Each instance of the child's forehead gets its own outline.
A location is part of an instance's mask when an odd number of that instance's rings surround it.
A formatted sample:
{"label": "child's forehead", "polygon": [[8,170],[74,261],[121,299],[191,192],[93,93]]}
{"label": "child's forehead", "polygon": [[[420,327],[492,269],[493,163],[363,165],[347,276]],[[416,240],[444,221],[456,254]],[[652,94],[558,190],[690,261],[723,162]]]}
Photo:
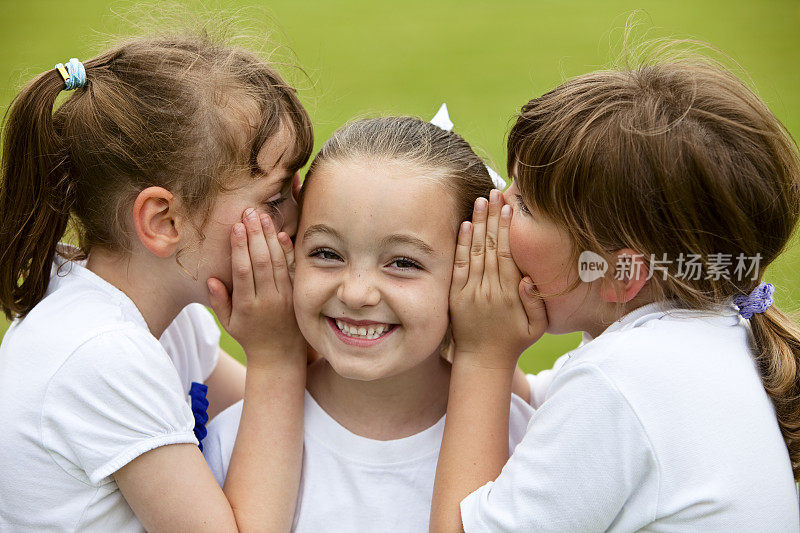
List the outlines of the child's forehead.
{"label": "child's forehead", "polygon": [[317,171],[304,198],[301,225],[307,228],[321,223],[335,228],[340,234],[378,241],[384,240],[388,235],[408,233],[425,237],[421,240],[438,242],[455,237],[453,222],[454,202],[439,178],[416,171],[409,165],[383,165],[376,164],[350,165],[326,165]]}
{"label": "child's forehead", "polygon": [[358,161],[326,164],[316,170],[305,198],[323,204],[331,202],[335,205],[346,205],[349,209],[375,213],[388,213],[399,211],[412,215],[418,212],[429,212],[434,206],[437,211],[452,209],[451,202],[446,201],[450,194],[442,182],[442,178],[433,171],[416,168],[413,165],[375,160],[377,161]]}

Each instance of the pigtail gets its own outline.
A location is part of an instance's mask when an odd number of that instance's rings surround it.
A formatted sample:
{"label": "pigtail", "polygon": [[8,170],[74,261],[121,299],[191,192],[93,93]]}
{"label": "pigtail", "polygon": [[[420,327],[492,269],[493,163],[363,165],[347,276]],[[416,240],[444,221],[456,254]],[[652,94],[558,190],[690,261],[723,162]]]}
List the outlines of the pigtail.
{"label": "pigtail", "polygon": [[755,314],[749,320],[755,342],[755,356],[763,384],[774,405],[780,428],[788,449],[795,480],[800,480],[800,327],[788,316],[773,305],[763,313]]}
{"label": "pigtail", "polygon": [[67,226],[73,196],[67,166],[67,158],[63,142],[54,127],[53,110],[56,99],[64,87],[64,81],[55,69],[42,74],[28,84],[14,100],[6,116],[3,131],[2,178],[0,185],[0,290],[0,304],[7,319],[24,316],[43,298],[49,282],[50,268],[57,245]]}

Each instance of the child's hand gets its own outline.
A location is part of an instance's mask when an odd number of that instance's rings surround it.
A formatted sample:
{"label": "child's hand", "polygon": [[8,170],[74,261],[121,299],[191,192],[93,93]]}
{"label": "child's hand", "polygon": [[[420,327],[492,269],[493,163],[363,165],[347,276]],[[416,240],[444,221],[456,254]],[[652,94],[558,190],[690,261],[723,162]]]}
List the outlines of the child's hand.
{"label": "child's hand", "polygon": [[529,278],[521,279],[521,274],[512,258],[509,243],[509,231],[511,220],[511,207],[504,204],[500,191],[493,190],[488,203],[485,198],[476,199],[472,222],[463,222],[459,231],[450,296],[450,312],[455,348],[455,360],[470,358],[479,366],[513,369],[521,352],[540,338],[547,327],[547,318],[543,301],[530,295],[527,287],[534,287]]}
{"label": "child's hand", "polygon": [[229,295],[225,285],[216,278],[209,278],[210,303],[224,328],[240,343],[247,355],[248,368],[263,361],[253,360],[262,354],[305,354],[305,342],[296,323],[292,300],[292,285],[289,268],[293,253],[288,235],[280,242],[273,223],[268,215],[259,215],[250,208],[243,215],[243,223],[234,224],[231,233],[231,245],[232,279],[233,293]]}

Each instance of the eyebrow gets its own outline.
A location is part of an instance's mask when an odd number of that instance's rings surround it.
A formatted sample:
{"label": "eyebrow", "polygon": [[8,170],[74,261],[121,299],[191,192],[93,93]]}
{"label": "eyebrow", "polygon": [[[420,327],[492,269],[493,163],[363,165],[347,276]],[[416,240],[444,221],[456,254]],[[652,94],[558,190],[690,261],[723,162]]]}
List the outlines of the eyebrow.
{"label": "eyebrow", "polygon": [[304,233],[303,236],[303,240],[309,239],[313,236],[318,235],[327,235],[337,240],[342,241],[344,240],[341,235],[337,231],[330,227],[326,225],[322,224],[311,225]]}
{"label": "eyebrow", "polygon": [[383,248],[387,248],[394,244],[403,244],[418,248],[422,252],[427,255],[434,255],[435,253],[432,247],[417,237],[405,234],[392,234],[381,240],[380,245]]}
{"label": "eyebrow", "polygon": [[[379,244],[380,249],[387,248],[392,245],[403,244],[417,248],[423,253],[427,255],[435,255],[434,249],[429,245],[417,237],[405,234],[392,234],[382,239]],[[309,227],[303,234],[304,240],[316,235],[327,235],[339,241],[345,241],[341,234],[329,226],[322,224],[318,224]]]}

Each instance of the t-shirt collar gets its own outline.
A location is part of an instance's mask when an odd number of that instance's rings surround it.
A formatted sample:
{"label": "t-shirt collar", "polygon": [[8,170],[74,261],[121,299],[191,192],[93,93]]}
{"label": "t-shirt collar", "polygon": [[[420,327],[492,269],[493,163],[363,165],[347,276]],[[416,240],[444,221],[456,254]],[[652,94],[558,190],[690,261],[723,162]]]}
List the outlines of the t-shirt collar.
{"label": "t-shirt collar", "polygon": [[[631,311],[607,327],[600,336],[613,332],[637,327],[652,320],[658,320],[666,316],[691,317],[703,318],[707,320],[724,322],[729,325],[735,325],[740,322],[737,309],[731,304],[721,305],[711,310],[694,310],[682,308],[677,302],[671,301],[657,302],[644,305]],[[582,332],[582,345],[592,341],[593,337],[588,332]]]}

